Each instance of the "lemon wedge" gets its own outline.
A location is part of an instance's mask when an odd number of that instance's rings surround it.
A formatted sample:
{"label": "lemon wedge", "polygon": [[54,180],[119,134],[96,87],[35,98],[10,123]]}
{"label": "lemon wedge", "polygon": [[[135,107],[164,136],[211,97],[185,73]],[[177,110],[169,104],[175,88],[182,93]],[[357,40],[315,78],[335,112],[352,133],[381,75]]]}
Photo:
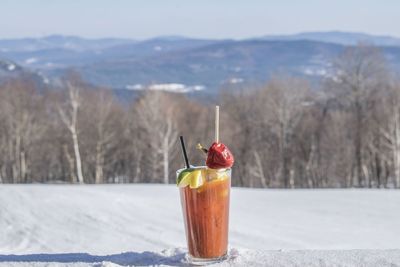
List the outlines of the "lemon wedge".
{"label": "lemon wedge", "polygon": [[191,176],[190,183],[190,188],[195,189],[193,188],[198,188],[203,185],[204,181],[203,176],[201,170],[197,170],[193,171]]}
{"label": "lemon wedge", "polygon": [[185,187],[189,185],[191,189],[198,188],[204,184],[204,179],[202,173],[200,169],[187,169],[182,171],[179,175],[177,179],[177,186],[180,187]]}

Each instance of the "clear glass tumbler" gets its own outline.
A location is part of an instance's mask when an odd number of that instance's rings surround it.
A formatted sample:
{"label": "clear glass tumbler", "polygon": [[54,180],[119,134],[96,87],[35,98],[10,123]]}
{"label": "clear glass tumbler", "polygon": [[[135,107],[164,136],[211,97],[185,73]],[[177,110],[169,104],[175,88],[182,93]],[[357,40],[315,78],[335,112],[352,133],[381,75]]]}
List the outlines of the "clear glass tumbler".
{"label": "clear glass tumbler", "polygon": [[[205,167],[195,167],[200,170],[204,183],[200,186],[196,188],[190,188],[190,186],[180,187],[180,195],[185,227],[189,256],[189,261],[193,264],[208,264],[222,261],[227,258],[228,240],[229,216],[230,190],[231,184],[231,169],[222,169],[218,170]],[[177,171],[177,178],[180,173],[185,169],[181,169]]]}

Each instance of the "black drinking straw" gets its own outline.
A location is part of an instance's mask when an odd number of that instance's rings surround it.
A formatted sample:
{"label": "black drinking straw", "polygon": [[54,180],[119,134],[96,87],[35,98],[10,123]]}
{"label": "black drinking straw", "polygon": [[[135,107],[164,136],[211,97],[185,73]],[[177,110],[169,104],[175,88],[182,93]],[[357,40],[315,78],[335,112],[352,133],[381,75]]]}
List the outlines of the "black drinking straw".
{"label": "black drinking straw", "polygon": [[187,170],[188,168],[189,170],[190,166],[186,150],[184,141],[183,136],[180,136],[180,141],[183,155],[185,162]]}

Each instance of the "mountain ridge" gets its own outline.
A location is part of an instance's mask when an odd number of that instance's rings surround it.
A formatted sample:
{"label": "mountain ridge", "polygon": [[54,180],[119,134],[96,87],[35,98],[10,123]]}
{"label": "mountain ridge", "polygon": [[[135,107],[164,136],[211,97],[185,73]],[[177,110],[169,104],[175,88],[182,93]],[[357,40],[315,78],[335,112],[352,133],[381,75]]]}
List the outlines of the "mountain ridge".
{"label": "mountain ridge", "polygon": [[267,35],[255,39],[274,40],[308,40],[317,41],[347,45],[355,45],[358,43],[368,43],[379,46],[400,46],[400,38],[387,35],[376,35],[359,32],[330,31],[317,31],[313,32],[302,32],[294,34],[284,35]]}
{"label": "mountain ridge", "polygon": [[239,40],[227,39],[218,40],[190,38],[182,36],[161,36],[140,41],[131,39],[106,38],[98,39],[87,39],[74,36],[53,35],[37,39],[28,38],[15,40],[0,40],[0,59],[12,61],[27,70],[40,73],[49,81],[58,79],[67,69],[76,69],[85,80],[96,85],[105,86],[116,89],[140,90],[152,85],[156,88],[177,88],[184,93],[190,89],[214,92],[225,85],[238,86],[265,82],[274,73],[284,73],[306,77],[310,79],[317,79],[329,76],[330,63],[346,46],[358,44],[357,38],[376,38],[377,42],[395,44],[399,40],[399,45],[378,45],[395,70],[400,70],[400,39],[394,37],[376,36],[360,33],[334,32],[308,32],[295,35],[269,36]]}

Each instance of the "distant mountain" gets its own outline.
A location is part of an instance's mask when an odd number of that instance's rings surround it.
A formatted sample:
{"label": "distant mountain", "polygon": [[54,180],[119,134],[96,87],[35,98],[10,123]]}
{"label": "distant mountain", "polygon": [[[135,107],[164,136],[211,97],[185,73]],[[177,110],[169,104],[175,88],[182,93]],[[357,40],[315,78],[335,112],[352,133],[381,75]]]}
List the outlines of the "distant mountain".
{"label": "distant mountain", "polygon": [[68,68],[74,68],[82,74],[83,78],[94,84],[132,92],[146,88],[178,92],[189,92],[197,94],[198,92],[215,93],[217,89],[226,86],[235,87],[264,83],[274,73],[281,73],[302,76],[314,79],[330,76],[331,62],[346,46],[365,41],[379,46],[395,70],[400,71],[400,39],[392,37],[376,36],[359,33],[333,32],[312,32],[281,36],[268,36],[243,40],[214,40],[196,39],[177,36],[164,36],[141,41],[115,38],[93,39],[57,35],[40,38],[30,38],[10,40],[0,40],[0,58],[8,62],[13,62],[22,69],[30,71],[41,77],[47,82],[56,81]]}
{"label": "distant mountain", "polygon": [[290,35],[270,35],[262,37],[256,39],[269,40],[306,40],[317,41],[347,45],[356,45],[357,43],[364,42],[379,46],[400,46],[400,38],[397,38],[389,36],[383,36],[373,35],[362,33],[352,32],[330,31],[328,32],[309,32],[301,33]]}
{"label": "distant mountain", "polygon": [[188,38],[171,36],[165,37],[159,37],[138,42],[133,40],[123,39],[86,39],[78,37],[54,35],[42,38],[32,38],[9,40],[0,40],[0,58],[6,58],[18,62],[20,65],[32,68],[49,70],[60,69],[79,66],[96,62],[107,61],[129,58],[140,58],[157,55],[176,50],[182,50],[202,46],[216,42],[211,40],[192,39]]}
{"label": "distant mountain", "polygon": [[96,50],[108,48],[117,45],[130,43],[134,43],[135,41],[130,39],[114,38],[89,39],[73,36],[53,35],[39,38],[6,39],[0,40],[0,52],[24,52],[44,50],[63,49],[71,50],[75,51]]}
{"label": "distant mountain", "polygon": [[272,73],[286,72],[296,75],[323,75],[328,72],[329,61],[342,50],[343,46],[339,45],[308,41],[272,41],[253,40],[249,41],[225,41],[190,49],[174,51],[160,55],[141,58],[128,58],[83,66],[79,70],[88,81],[118,88],[125,88],[140,89],[140,85],[178,83],[193,86],[201,86],[213,90],[226,84],[257,83],[266,81]]}
{"label": "distant mountain", "polygon": [[1,84],[11,79],[20,78],[28,78],[34,81],[39,87],[43,87],[45,84],[49,83],[49,80],[44,76],[40,73],[38,73],[34,71],[28,70],[22,67],[16,63],[8,60],[1,60],[0,58],[0,84]]}
{"label": "distant mountain", "polygon": [[[173,51],[168,53],[140,58],[127,58],[88,65],[78,68],[84,78],[93,83],[105,85],[116,88],[141,89],[156,83],[160,89],[162,85],[167,90],[171,85],[176,83],[190,87],[201,87],[206,90],[213,91],[226,85],[242,86],[246,84],[255,84],[264,83],[273,74],[288,74],[307,77],[311,79],[323,78],[331,75],[331,61],[346,47],[339,44],[303,40],[292,41],[244,40],[246,41],[228,41],[215,43],[195,48]],[[381,47],[382,50],[394,69],[400,70],[400,47]]]}
{"label": "distant mountain", "polygon": [[5,60],[0,60],[0,81],[10,78],[18,77],[23,71],[23,70],[20,66],[13,62]]}

